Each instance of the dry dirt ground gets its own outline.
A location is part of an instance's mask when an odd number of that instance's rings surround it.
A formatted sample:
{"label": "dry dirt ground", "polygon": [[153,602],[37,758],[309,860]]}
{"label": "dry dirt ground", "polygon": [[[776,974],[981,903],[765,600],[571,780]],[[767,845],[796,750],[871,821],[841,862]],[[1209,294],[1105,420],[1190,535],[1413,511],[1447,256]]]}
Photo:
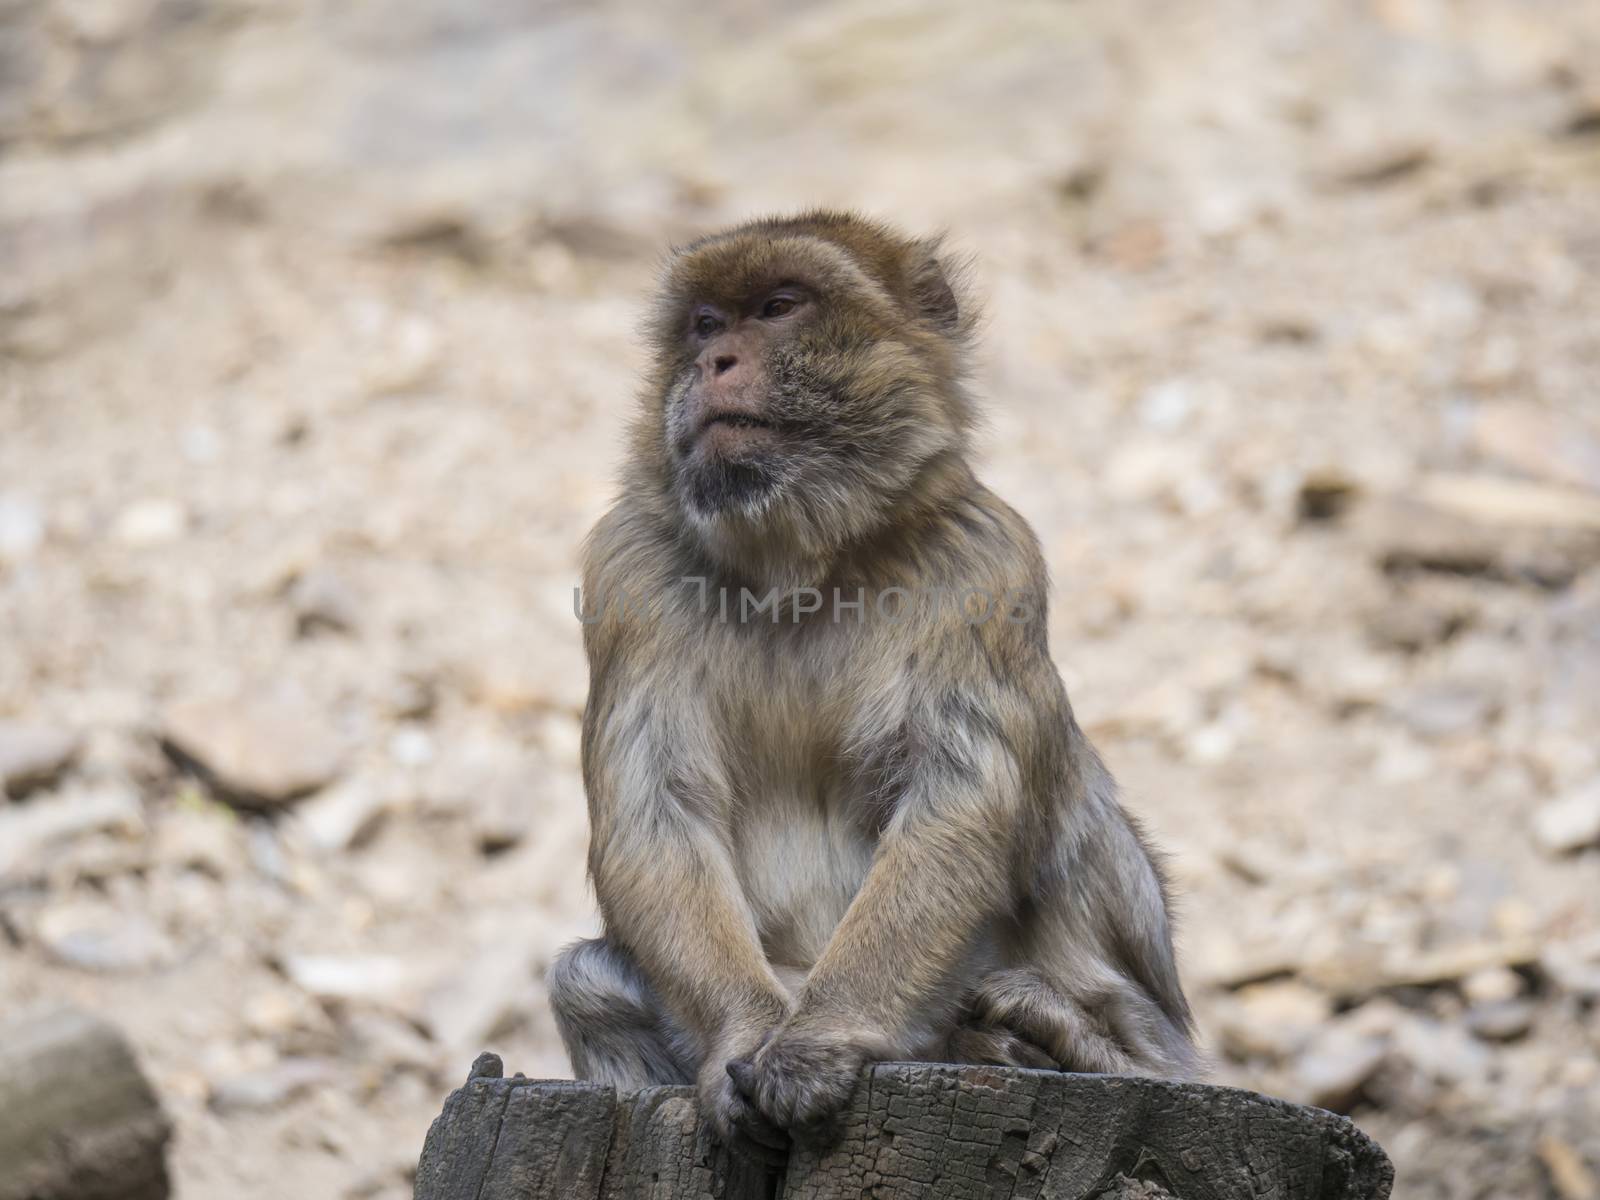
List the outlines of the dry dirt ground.
{"label": "dry dirt ground", "polygon": [[1184,965],[1220,1079],[1346,1110],[1388,1146],[1404,1198],[1600,1196],[1600,7],[1589,0],[1129,0],[1123,3],[523,3],[516,0],[0,0],[0,779],[0,1013],[69,1001],[124,1027],[178,1125],[172,1160],[181,1197],[404,1197],[425,1126],[484,1045],[527,1074],[564,1074],[540,979],[555,947],[593,925],[576,748],[585,678],[571,596],[581,535],[607,504],[640,360],[634,330],[662,246],[757,211],[823,203],[864,207],[969,250],[991,314],[977,383],[990,402],[981,471],[1039,530],[1053,575],[1052,644],[1083,719],[1163,846],[1184,894]]}

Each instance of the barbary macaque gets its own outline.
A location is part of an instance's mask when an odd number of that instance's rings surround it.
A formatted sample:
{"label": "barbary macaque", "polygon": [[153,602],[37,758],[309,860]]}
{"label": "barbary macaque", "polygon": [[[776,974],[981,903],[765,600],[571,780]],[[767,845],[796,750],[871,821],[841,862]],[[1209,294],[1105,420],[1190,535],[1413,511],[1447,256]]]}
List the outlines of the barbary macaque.
{"label": "barbary macaque", "polygon": [[974,477],[967,458],[975,405],[965,381],[976,312],[939,241],[913,239],[852,213],[818,212],[749,222],[673,253],[651,325],[654,357],[619,499],[587,541],[583,614],[591,680],[583,727],[583,766],[592,828],[589,864],[605,935],[567,947],[549,971],[550,999],[577,1077],[626,1087],[694,1082],[715,1134],[771,1142],[816,1135],[849,1097],[863,1063],[884,1060],[945,1061],[1183,1077],[1198,1071],[1190,1012],[1177,975],[1164,878],[1075,717],[1047,647],[1044,561],[1029,525]]}

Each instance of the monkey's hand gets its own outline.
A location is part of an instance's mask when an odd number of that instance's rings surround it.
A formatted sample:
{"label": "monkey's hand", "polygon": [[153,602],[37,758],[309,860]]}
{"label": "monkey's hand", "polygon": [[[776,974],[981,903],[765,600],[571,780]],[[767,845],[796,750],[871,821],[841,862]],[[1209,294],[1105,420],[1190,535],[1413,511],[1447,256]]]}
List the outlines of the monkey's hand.
{"label": "monkey's hand", "polygon": [[825,1137],[834,1118],[853,1093],[861,1066],[875,1055],[870,1048],[870,1040],[845,1027],[811,1020],[799,1014],[779,1028],[751,1059],[729,1061],[725,1070],[741,1094],[775,1125],[802,1140],[815,1141]]}
{"label": "monkey's hand", "polygon": [[721,1049],[712,1051],[698,1077],[700,1113],[711,1127],[713,1134],[725,1145],[733,1145],[743,1139],[769,1148],[783,1150],[788,1148],[790,1140],[784,1132],[775,1126],[742,1094],[729,1074],[726,1065],[731,1059],[744,1060],[739,1056],[751,1054],[771,1032],[752,1039],[747,1038],[725,1042]]}

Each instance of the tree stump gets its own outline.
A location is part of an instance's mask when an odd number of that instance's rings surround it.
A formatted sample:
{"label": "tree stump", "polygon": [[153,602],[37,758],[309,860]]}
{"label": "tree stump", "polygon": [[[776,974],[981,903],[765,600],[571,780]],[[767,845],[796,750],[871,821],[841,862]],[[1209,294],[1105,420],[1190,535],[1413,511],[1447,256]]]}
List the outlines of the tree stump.
{"label": "tree stump", "polygon": [[480,1055],[465,1086],[452,1094],[426,1137],[414,1200],[604,1200],[712,1197],[727,1200],[824,1200],[952,1197],[968,1200],[1387,1200],[1394,1171],[1382,1150],[1347,1120],[1335,1114],[1229,1088],[1128,1077],[929,1064],[877,1064],[867,1069],[832,1144],[755,1157],[736,1154],[716,1145],[697,1119],[693,1089],[672,1086],[625,1093],[586,1083],[503,1078],[499,1058]]}
{"label": "tree stump", "polygon": [[111,1025],[71,1009],[0,1023],[0,1200],[166,1200],[169,1189],[164,1153],[171,1127],[121,1035]]}

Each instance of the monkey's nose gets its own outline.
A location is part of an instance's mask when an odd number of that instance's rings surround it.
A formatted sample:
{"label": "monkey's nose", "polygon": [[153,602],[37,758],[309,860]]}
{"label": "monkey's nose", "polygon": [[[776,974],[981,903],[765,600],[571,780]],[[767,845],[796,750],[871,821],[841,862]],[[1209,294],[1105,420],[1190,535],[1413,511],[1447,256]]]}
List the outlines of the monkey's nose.
{"label": "monkey's nose", "polygon": [[714,376],[723,375],[737,365],[737,358],[732,355],[720,355],[713,358],[712,363],[712,372]]}

